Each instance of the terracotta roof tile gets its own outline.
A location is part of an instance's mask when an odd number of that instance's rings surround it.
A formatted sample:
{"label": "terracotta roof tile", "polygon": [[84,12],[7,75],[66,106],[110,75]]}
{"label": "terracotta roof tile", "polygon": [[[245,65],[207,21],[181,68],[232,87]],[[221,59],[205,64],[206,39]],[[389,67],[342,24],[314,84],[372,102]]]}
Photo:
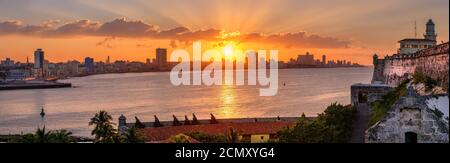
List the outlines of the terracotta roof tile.
{"label": "terracotta roof tile", "polygon": [[238,130],[242,132],[241,134],[275,134],[281,129],[286,126],[292,126],[296,123],[292,122],[253,122],[249,123],[224,123],[214,124],[192,125],[174,126],[158,127],[156,128],[152,127],[141,129],[147,140],[148,141],[160,141],[165,140],[175,135],[183,133],[196,132],[201,132],[214,135],[225,134],[229,129],[231,127]]}

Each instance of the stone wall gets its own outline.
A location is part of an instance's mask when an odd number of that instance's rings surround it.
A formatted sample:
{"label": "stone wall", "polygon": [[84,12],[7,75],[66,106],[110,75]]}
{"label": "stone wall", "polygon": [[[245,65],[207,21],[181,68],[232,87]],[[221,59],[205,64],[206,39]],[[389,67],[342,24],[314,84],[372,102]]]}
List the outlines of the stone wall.
{"label": "stone wall", "polygon": [[[428,49],[422,50],[414,54],[395,55],[386,57],[382,60],[378,59],[375,65],[373,81],[382,81],[382,83],[392,85],[397,85],[403,80],[407,78],[411,75],[417,70],[424,72],[428,76],[439,81],[441,86],[448,85],[449,71],[449,44],[448,42]],[[380,76],[381,70],[382,72],[382,76]]]}
{"label": "stone wall", "polygon": [[449,134],[448,136],[449,128],[448,121],[438,117],[432,111],[425,103],[426,98],[434,98],[432,97],[426,97],[408,96],[402,98],[394,104],[390,110],[383,119],[366,131],[366,138],[365,142],[370,143],[403,143],[406,141],[407,133],[412,133],[417,135],[416,139],[418,143],[449,143]]}
{"label": "stone wall", "polygon": [[[351,87],[351,104],[357,108],[358,110],[358,106],[362,103],[367,104],[369,104],[377,100],[381,99],[382,96],[394,88],[390,86],[382,84],[353,84]],[[361,98],[362,95],[366,96],[366,99],[362,100],[366,102],[361,102]]]}

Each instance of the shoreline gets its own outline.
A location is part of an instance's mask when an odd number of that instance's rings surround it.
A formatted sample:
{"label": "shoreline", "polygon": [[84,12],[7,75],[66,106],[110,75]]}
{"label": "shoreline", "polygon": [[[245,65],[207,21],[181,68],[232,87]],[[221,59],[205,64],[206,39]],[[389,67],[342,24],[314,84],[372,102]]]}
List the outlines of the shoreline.
{"label": "shoreline", "polygon": [[[99,75],[112,74],[119,74],[136,73],[142,73],[159,72],[170,72],[170,70],[162,70],[158,71],[139,71],[121,72],[106,72],[102,73],[86,74],[61,78],[58,80],[64,80],[72,78],[84,77],[91,76]],[[278,68],[279,70],[282,69],[319,69],[329,69],[346,68],[370,68],[373,66],[367,66],[363,65],[361,66],[357,66],[339,67],[298,67],[282,68]],[[248,70],[246,69],[245,69],[243,70]],[[233,70],[235,70],[234,68]]]}
{"label": "shoreline", "polygon": [[60,88],[65,88],[72,87],[72,84],[70,83],[51,83],[47,82],[45,83],[14,83],[0,84],[0,90],[12,90],[31,89],[43,89]]}

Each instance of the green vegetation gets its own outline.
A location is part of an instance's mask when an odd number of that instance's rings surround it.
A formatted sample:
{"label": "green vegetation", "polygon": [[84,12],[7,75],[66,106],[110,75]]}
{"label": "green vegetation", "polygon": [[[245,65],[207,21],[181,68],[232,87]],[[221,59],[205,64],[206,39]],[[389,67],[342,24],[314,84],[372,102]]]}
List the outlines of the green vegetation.
{"label": "green vegetation", "polygon": [[172,143],[195,143],[197,142],[190,137],[184,134],[179,134],[174,136],[173,136],[169,138],[169,142]]}
{"label": "green vegetation", "polygon": [[230,127],[224,136],[224,134],[216,134],[218,135],[209,134],[201,132],[193,132],[185,133],[185,135],[187,135],[196,140],[203,143],[242,143],[246,142],[246,140],[242,140],[240,139],[241,133],[242,132],[238,130],[231,127]]}
{"label": "green vegetation", "polygon": [[192,132],[188,133],[184,133],[187,135],[203,143],[227,143],[228,141],[226,136],[221,134],[219,135],[214,135],[208,134],[201,132]]}
{"label": "green vegetation", "polygon": [[425,86],[425,91],[428,92],[432,91],[434,87],[438,85],[438,81],[435,80],[430,77],[425,75],[422,71],[415,71],[415,72],[413,76],[413,84],[418,84],[423,83]]}
{"label": "green vegetation", "polygon": [[126,131],[126,132],[122,141],[125,143],[143,143],[145,142],[145,138],[142,134],[141,131],[140,133],[137,127],[132,127],[130,128]]}
{"label": "green vegetation", "polygon": [[369,125],[368,127],[372,126],[382,118],[389,110],[392,106],[398,99],[406,94],[407,86],[409,82],[409,80],[405,80],[400,84],[393,90],[382,96],[383,97],[379,100],[375,101],[370,104],[372,109],[372,114],[369,121]]}
{"label": "green vegetation", "polygon": [[444,113],[439,110],[435,108],[435,109],[432,110],[432,111],[440,120],[444,115]]}
{"label": "green vegetation", "polygon": [[46,131],[45,126],[42,129],[38,128],[36,132],[33,134],[27,134],[16,137],[9,140],[10,143],[76,143],[75,139],[71,136],[73,134],[72,133],[65,130]]}
{"label": "green vegetation", "polygon": [[91,135],[95,135],[94,143],[111,143],[120,142],[116,129],[112,126],[115,125],[112,121],[112,117],[105,111],[102,110],[97,113],[96,113],[94,117],[90,119],[89,125],[95,125],[95,127],[91,133]]}
{"label": "green vegetation", "polygon": [[318,118],[314,120],[307,119],[305,115],[303,114],[294,127],[290,128],[286,127],[278,132],[278,141],[282,143],[343,143],[348,142],[351,136],[353,123],[356,117],[357,110],[349,105],[347,106],[340,105],[342,104],[333,103],[321,114],[319,114]]}

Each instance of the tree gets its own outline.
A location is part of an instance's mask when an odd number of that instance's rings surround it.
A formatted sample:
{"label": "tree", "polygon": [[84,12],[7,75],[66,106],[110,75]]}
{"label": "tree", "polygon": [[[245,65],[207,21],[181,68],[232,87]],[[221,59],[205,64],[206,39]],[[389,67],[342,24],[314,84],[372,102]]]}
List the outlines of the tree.
{"label": "tree", "polygon": [[57,130],[55,131],[51,134],[52,140],[54,143],[72,143],[76,141],[72,138],[72,132],[70,132],[66,130],[62,129],[63,130]]}
{"label": "tree", "polygon": [[116,129],[114,129],[113,125],[115,125],[112,121],[112,117],[105,111],[101,110],[92,117],[89,123],[90,126],[95,125],[94,129],[92,130],[91,134],[96,136],[95,137],[94,142],[97,143],[113,143],[117,141],[117,134]]}
{"label": "tree", "polygon": [[194,139],[199,141],[203,143],[226,143],[228,142],[227,137],[223,134],[213,135],[215,134],[209,134],[202,132],[200,132],[196,131],[198,132],[193,132],[185,133],[185,135],[192,137]]}
{"label": "tree", "polygon": [[139,131],[137,127],[132,127],[128,129],[125,134],[124,141],[126,143],[143,143],[145,142],[145,138],[143,136]]}
{"label": "tree", "polygon": [[293,128],[286,127],[279,131],[278,134],[279,142],[290,143],[344,143],[348,141],[351,136],[352,129],[352,125],[356,116],[356,109],[350,106],[344,106],[340,104],[333,103],[321,114],[314,120],[308,119],[303,113]]}
{"label": "tree", "polygon": [[38,128],[36,132],[34,137],[35,137],[34,139],[35,143],[50,143],[51,141],[51,132],[46,132],[46,130],[45,125],[42,129]]}
{"label": "tree", "polygon": [[46,131],[45,125],[42,129],[38,128],[36,132],[33,134],[27,134],[23,135],[16,139],[10,141],[10,142],[15,143],[70,143],[77,142],[72,138],[71,134],[73,133],[67,131],[67,130],[62,129],[62,130],[51,131]]}
{"label": "tree", "polygon": [[240,131],[238,131],[238,130],[231,127],[230,127],[227,133],[226,132],[227,141],[230,143],[238,143],[240,140]]}

